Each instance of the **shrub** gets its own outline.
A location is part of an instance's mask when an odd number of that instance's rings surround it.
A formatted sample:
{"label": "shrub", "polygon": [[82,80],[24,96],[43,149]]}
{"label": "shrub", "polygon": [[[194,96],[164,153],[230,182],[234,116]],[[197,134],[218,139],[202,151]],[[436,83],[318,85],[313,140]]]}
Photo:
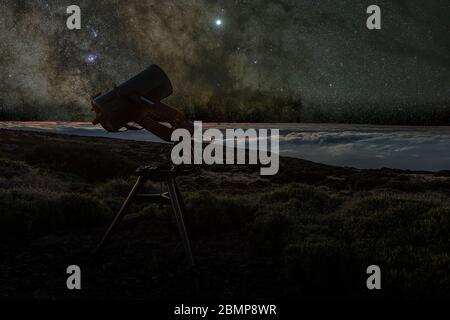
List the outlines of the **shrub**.
{"label": "shrub", "polygon": [[125,176],[130,174],[137,168],[137,164],[127,158],[103,148],[96,148],[92,146],[61,144],[52,143],[39,145],[27,151],[25,157],[27,163],[52,170],[64,172],[72,173],[91,181],[106,180],[115,177]]}
{"label": "shrub", "polygon": [[261,198],[260,202],[270,206],[282,204],[282,207],[294,214],[299,212],[315,214],[316,213],[322,214],[323,213],[328,213],[335,209],[339,205],[340,201],[339,199],[330,197],[328,194],[314,187],[294,183],[277,189],[274,191],[264,194]]}
{"label": "shrub", "polygon": [[146,221],[148,222],[145,226],[145,230],[153,236],[151,237],[169,237],[174,236],[178,237],[176,222],[174,215],[171,208],[167,207],[159,208],[159,206],[154,204],[146,207],[140,211],[140,214],[146,217]]}
{"label": "shrub", "polygon": [[[101,226],[110,221],[112,214],[111,210],[99,200],[92,197],[76,193],[69,194],[64,194],[57,198],[57,200],[55,204],[62,217],[62,220],[57,228],[62,228],[66,230],[74,230],[84,228],[96,227]],[[57,229],[53,231],[59,230]]]}
{"label": "shrub", "polygon": [[20,191],[12,191],[0,190],[0,237],[6,238],[13,237],[20,237],[29,233],[31,228],[33,204],[30,200],[20,196]]}
{"label": "shrub", "polygon": [[95,198],[79,194],[62,194],[50,193],[46,190],[11,189],[13,190],[0,190],[0,205],[2,209],[0,213],[0,222],[1,236],[7,238],[14,238],[47,232],[56,232],[76,230],[102,225],[109,220],[111,212],[105,205]]}
{"label": "shrub", "polygon": [[422,234],[425,243],[431,248],[436,247],[441,248],[449,252],[450,248],[450,208],[435,208],[428,211],[423,217],[418,231]]}
{"label": "shrub", "polygon": [[290,284],[291,289],[295,291],[291,294],[300,294],[311,298],[316,295],[326,296],[335,292],[345,292],[347,288],[352,287],[359,280],[357,274],[354,270],[358,270],[359,263],[355,262],[355,258],[350,248],[342,243],[329,238],[318,238],[314,239],[307,239],[293,243],[287,246],[283,253],[283,263],[286,273],[287,280]]}
{"label": "shrub", "polygon": [[226,232],[242,230],[246,224],[253,216],[254,208],[248,203],[248,199],[244,200],[237,197],[219,197],[207,191],[199,191],[195,192],[187,193],[186,197],[187,213],[187,219],[193,234],[202,234],[207,235],[218,234]]}
{"label": "shrub", "polygon": [[290,232],[290,227],[292,223],[287,216],[279,213],[270,213],[263,215],[258,215],[249,227],[249,240],[252,246],[259,254],[263,253],[268,255],[277,256],[281,253],[286,243],[286,241]]}
{"label": "shrub", "polygon": [[119,209],[126,197],[129,193],[133,185],[134,181],[128,181],[124,179],[113,179],[111,180],[99,185],[94,189],[93,196],[99,199],[103,202],[108,205],[108,207],[115,211]]}
{"label": "shrub", "polygon": [[365,241],[376,246],[381,247],[389,245],[414,244],[420,244],[421,237],[418,227],[424,214],[433,207],[433,204],[423,201],[419,201],[412,199],[399,199],[394,197],[382,196],[375,196],[361,199],[357,201],[353,201],[343,208],[341,215],[337,222],[340,227],[340,236],[350,241]]}
{"label": "shrub", "polygon": [[0,188],[30,188],[45,189],[59,191],[63,191],[68,189],[68,183],[64,181],[52,173],[34,168],[24,162],[0,159]]}
{"label": "shrub", "polygon": [[15,161],[6,159],[0,159],[0,177],[7,178],[11,178],[19,175],[20,176],[25,175],[31,172],[33,168],[24,162]]}

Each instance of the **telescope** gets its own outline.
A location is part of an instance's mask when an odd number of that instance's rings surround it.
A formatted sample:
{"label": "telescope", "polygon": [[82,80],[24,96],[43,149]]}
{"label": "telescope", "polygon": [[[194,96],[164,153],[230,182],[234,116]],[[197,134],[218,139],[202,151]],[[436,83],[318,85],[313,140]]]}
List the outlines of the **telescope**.
{"label": "telescope", "polygon": [[[110,132],[116,132],[122,129],[136,129],[132,124],[137,124],[165,141],[170,142],[173,131],[177,129],[186,129],[192,134],[194,130],[194,126],[192,122],[186,119],[182,112],[160,101],[171,95],[173,91],[172,85],[168,77],[162,69],[156,65],[150,65],[148,68],[106,93],[95,96],[91,102],[93,111],[97,114],[92,124],[99,124],[106,130]],[[176,182],[176,177],[190,174],[195,172],[194,168],[180,165],[174,165],[170,159],[156,166],[144,166],[137,169],[136,173],[138,177],[136,182],[96,249],[96,253],[100,252],[109,240],[118,225],[123,219],[134,200],[139,199],[152,203],[171,205],[173,209],[188,263],[190,267],[194,267],[194,261],[189,240],[183,218],[185,207],[181,193]],[[167,192],[162,191],[158,194],[146,194],[141,192],[148,180],[166,183]]]}
{"label": "telescope", "polygon": [[94,125],[101,124],[104,129],[110,132],[116,132],[123,128],[128,129],[136,129],[130,123],[135,123],[156,135],[163,140],[169,142],[173,131],[179,128],[186,129],[192,133],[194,129],[193,123],[187,120],[183,114],[175,108],[161,102],[164,99],[171,95],[173,91],[173,87],[166,73],[158,65],[150,65],[149,67],[120,85],[115,87],[110,91],[104,94],[95,96],[92,100],[92,109],[96,112],[96,117],[93,121]]}

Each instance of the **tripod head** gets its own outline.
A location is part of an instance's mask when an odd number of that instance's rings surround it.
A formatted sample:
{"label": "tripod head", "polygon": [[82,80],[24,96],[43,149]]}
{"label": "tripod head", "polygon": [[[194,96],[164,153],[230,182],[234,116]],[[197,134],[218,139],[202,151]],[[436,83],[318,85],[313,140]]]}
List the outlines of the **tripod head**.
{"label": "tripod head", "polygon": [[186,129],[192,133],[194,129],[193,123],[186,119],[183,113],[175,108],[161,102],[161,100],[171,95],[173,91],[172,85],[168,77],[162,69],[156,65],[150,65],[148,68],[128,80],[105,94],[99,94],[92,99],[92,110],[96,113],[96,117],[93,121],[94,125],[101,124],[104,129],[110,132],[116,132],[122,128],[128,128],[130,123],[136,123],[165,141],[170,142],[172,133],[176,129],[182,128]]}

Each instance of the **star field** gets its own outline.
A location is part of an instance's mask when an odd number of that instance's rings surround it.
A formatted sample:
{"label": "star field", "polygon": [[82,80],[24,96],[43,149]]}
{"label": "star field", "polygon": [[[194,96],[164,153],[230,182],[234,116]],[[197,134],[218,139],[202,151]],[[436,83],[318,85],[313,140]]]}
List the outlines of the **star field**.
{"label": "star field", "polygon": [[366,27],[366,8],[373,2],[345,0],[341,1],[283,0],[279,1],[259,0],[208,1],[204,0],[132,1],[77,1],[82,11],[82,29],[71,31],[65,27],[67,1],[20,1],[6,0],[1,3],[0,70],[4,77],[0,87],[2,108],[10,111],[27,105],[30,111],[46,109],[44,114],[61,118],[85,118],[89,113],[89,96],[119,83],[151,63],[157,63],[165,69],[173,81],[177,103],[205,103],[214,96],[231,96],[231,101],[239,95],[262,93],[266,95],[301,99],[307,108],[324,110],[342,105],[354,105],[358,108],[372,108],[378,105],[412,105],[450,101],[450,59],[448,54],[450,47],[450,5],[448,1],[376,1],[382,10],[382,31],[369,31]]}

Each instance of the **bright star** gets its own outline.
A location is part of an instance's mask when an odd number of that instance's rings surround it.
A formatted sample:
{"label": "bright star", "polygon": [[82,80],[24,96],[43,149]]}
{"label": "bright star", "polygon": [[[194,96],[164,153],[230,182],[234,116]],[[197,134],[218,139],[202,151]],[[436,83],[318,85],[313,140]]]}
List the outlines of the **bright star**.
{"label": "bright star", "polygon": [[223,22],[222,19],[217,19],[215,22],[216,26],[222,26]]}
{"label": "bright star", "polygon": [[98,55],[94,54],[89,54],[84,57],[84,60],[87,64],[91,64],[95,63],[98,58]]}

